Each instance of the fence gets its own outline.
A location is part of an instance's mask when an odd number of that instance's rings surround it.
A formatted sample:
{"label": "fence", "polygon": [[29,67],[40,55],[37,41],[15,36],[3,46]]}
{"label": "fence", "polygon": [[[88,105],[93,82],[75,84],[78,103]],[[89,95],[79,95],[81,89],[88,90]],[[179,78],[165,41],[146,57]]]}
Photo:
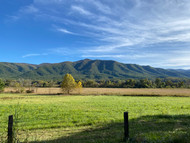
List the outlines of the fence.
{"label": "fence", "polygon": [[[16,130],[16,125],[14,125],[14,123],[16,124],[17,122],[14,122],[13,117],[13,115],[10,115],[8,118],[8,124],[7,137],[4,136],[0,141],[3,142],[12,143],[14,142],[19,143],[20,141],[17,135],[18,132],[16,132],[17,128]],[[128,112],[124,112],[124,141],[127,141],[129,138],[129,127],[128,116]],[[26,137],[25,142],[27,139]]]}

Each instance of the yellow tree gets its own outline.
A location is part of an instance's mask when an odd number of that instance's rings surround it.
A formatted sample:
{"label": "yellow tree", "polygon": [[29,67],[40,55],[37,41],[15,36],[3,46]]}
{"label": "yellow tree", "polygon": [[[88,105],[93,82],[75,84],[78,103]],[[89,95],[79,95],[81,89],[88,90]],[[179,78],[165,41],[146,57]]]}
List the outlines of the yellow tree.
{"label": "yellow tree", "polygon": [[75,81],[75,80],[71,74],[66,74],[63,79],[61,86],[61,87],[63,91],[68,93],[69,95],[70,93],[70,92],[76,88],[77,86],[76,82]]}
{"label": "yellow tree", "polygon": [[77,86],[79,93],[81,93],[82,89],[82,82],[80,81],[78,81]]}

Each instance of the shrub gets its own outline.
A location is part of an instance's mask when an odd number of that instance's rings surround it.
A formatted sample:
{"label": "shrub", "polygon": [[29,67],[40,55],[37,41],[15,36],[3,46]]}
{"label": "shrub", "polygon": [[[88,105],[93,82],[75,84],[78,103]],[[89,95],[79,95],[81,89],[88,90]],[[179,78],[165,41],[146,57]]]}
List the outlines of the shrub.
{"label": "shrub", "polygon": [[34,90],[26,90],[26,93],[34,93]]}
{"label": "shrub", "polygon": [[0,92],[3,92],[5,87],[5,84],[3,80],[1,78],[0,81]]}

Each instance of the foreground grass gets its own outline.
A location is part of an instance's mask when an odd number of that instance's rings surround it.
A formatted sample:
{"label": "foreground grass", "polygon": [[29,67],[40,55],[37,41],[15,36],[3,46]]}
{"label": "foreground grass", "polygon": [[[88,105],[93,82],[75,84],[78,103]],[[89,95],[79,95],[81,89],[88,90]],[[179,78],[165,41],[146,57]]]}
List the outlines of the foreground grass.
{"label": "foreground grass", "polygon": [[130,129],[130,142],[188,142],[190,139],[190,98],[186,97],[143,97],[121,96],[77,96],[33,95],[1,94],[0,97],[0,142],[4,140],[6,136],[7,126],[7,119],[9,115],[14,114],[16,119],[17,139],[18,137],[21,141],[40,142],[77,142],[81,143],[88,142],[112,142],[114,143],[123,141],[123,112],[128,111],[129,113]]}

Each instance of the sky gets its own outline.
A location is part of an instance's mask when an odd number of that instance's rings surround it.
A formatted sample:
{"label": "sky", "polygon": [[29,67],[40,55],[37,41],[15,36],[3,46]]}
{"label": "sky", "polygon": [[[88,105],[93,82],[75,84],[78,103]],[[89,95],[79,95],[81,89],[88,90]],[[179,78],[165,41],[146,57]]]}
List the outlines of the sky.
{"label": "sky", "polygon": [[67,61],[76,61],[88,58],[89,59],[114,60],[119,62],[136,64],[171,69],[190,69],[190,0],[0,0],[0,62],[29,63],[33,64],[48,63],[57,63]]}

